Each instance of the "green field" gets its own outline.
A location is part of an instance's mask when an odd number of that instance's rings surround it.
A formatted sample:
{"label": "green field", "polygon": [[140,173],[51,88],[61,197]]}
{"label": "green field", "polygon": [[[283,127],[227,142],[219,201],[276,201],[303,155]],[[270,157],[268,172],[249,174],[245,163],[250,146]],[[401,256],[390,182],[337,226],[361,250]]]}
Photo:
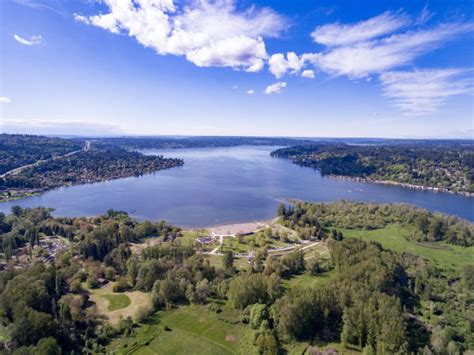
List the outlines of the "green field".
{"label": "green field", "polygon": [[410,252],[413,254],[421,256],[431,261],[436,265],[445,269],[453,269],[458,270],[465,265],[474,263],[474,247],[461,247],[444,243],[427,243],[423,244],[408,240],[404,237],[410,234],[410,229],[399,225],[390,225],[382,229],[374,230],[357,230],[341,229],[345,237],[356,237],[368,241],[375,241],[379,242],[386,248],[399,252]]}
{"label": "green field", "polygon": [[283,279],[282,282],[284,288],[287,289],[298,287],[310,287],[318,285],[323,285],[330,282],[335,273],[333,270],[329,272],[323,273],[319,275],[303,274],[294,276],[288,279]]}
{"label": "green field", "polygon": [[127,295],[123,294],[106,294],[101,296],[109,301],[108,310],[109,311],[113,311],[124,308],[128,307],[131,303],[130,299]]}
{"label": "green field", "polygon": [[209,310],[204,306],[183,306],[172,310],[157,312],[144,323],[135,329],[135,335],[129,338],[118,339],[111,344],[108,350],[121,354],[233,354],[254,354],[256,349],[253,345],[252,332],[248,326],[239,323],[239,312],[224,306],[222,312],[218,314]]}

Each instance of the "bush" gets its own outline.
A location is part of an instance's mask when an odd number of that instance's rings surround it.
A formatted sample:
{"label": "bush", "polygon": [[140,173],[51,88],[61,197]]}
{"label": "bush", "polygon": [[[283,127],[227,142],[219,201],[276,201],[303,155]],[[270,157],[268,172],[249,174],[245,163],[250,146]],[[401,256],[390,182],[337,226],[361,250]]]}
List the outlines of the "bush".
{"label": "bush", "polygon": [[125,279],[119,279],[116,284],[114,284],[113,288],[113,292],[119,292],[117,293],[129,291],[131,287]]}
{"label": "bush", "polygon": [[153,310],[151,306],[142,306],[138,308],[136,313],[135,316],[135,321],[139,323],[141,323],[145,321],[153,312]]}
{"label": "bush", "polygon": [[82,285],[79,279],[73,279],[70,284],[69,287],[71,293],[80,293],[84,290],[83,289]]}
{"label": "bush", "polygon": [[215,312],[216,313],[221,313],[222,311],[222,309],[220,305],[216,303],[209,303],[206,308],[211,311]]}
{"label": "bush", "polygon": [[92,276],[87,278],[87,284],[90,289],[97,289],[99,286],[97,279],[94,277]]}

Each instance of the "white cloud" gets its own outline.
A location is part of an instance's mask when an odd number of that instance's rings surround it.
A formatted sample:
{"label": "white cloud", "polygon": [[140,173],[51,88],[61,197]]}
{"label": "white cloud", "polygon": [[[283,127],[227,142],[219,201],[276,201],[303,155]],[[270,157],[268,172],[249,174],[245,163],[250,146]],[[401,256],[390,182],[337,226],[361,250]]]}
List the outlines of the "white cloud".
{"label": "white cloud", "polygon": [[[366,78],[372,74],[379,74],[407,64],[411,64],[417,57],[437,48],[457,35],[472,31],[474,25],[469,23],[457,23],[443,24],[427,29],[418,27],[414,30],[404,30],[410,24],[410,20],[406,14],[386,12],[373,18],[353,24],[346,24],[334,23],[317,27],[312,34],[315,42],[326,45],[326,49],[320,52],[303,54],[299,56],[293,52],[288,52],[286,57],[281,53],[273,54],[269,60],[270,71],[278,79],[288,73],[295,74],[306,68],[310,64],[332,75],[343,75],[353,78]],[[432,15],[425,6],[416,23],[425,23]],[[405,31],[398,33],[393,33],[402,29]]]}
{"label": "white cloud", "polygon": [[270,72],[276,76],[274,77],[280,78],[289,71],[293,73],[300,71],[304,63],[294,52],[288,52],[285,59],[284,54],[280,53],[275,54],[271,56],[268,62]]}
{"label": "white cloud", "polygon": [[252,89],[249,90],[248,89],[246,93],[250,95],[252,95],[256,92]]}
{"label": "white cloud", "polygon": [[384,95],[390,99],[402,112],[408,115],[426,115],[438,111],[442,105],[446,103],[447,99],[452,96],[473,93],[474,81],[472,77],[472,69],[448,68],[450,69],[434,69],[416,70],[411,72],[405,71],[391,72],[387,72],[380,75],[380,80],[382,84]]}
{"label": "white cloud", "polygon": [[311,34],[315,42],[329,46],[335,46],[352,44],[368,40],[392,33],[397,30],[405,26],[409,23],[409,19],[405,14],[401,13],[394,14],[390,12],[386,12],[382,14],[364,21],[353,24],[348,24],[344,25],[339,23],[329,24],[317,27]]}
{"label": "white cloud", "polygon": [[294,74],[299,73],[304,66],[309,63],[316,63],[319,56],[319,54],[306,53],[300,56],[297,55],[293,52],[288,52],[285,59],[285,55],[281,53],[273,54],[268,61],[269,67],[270,72],[278,79],[287,73]]}
{"label": "white cloud", "polygon": [[307,78],[311,78],[311,79],[315,78],[315,74],[313,70],[304,70],[301,75],[303,77]]}
{"label": "white cloud", "polygon": [[287,26],[287,21],[269,8],[258,9],[253,6],[244,10],[237,9],[234,0],[204,0],[192,2],[187,6],[176,4],[171,0],[104,0],[108,9],[108,13],[89,16],[75,14],[75,20],[106,29],[113,33],[125,33],[134,38],[145,47],[153,48],[157,53],[164,55],[168,54],[185,56],[191,62],[202,67],[214,66],[235,68],[253,72],[261,70],[268,56],[265,48],[264,37],[277,37]]}
{"label": "white cloud", "polygon": [[0,97],[0,103],[10,103],[11,101],[11,99],[7,97]]}
{"label": "white cloud", "polygon": [[420,15],[417,19],[415,23],[417,25],[423,25],[427,23],[435,14],[434,12],[429,11],[429,10],[426,3],[424,7],[422,10]]}
{"label": "white cloud", "polygon": [[16,34],[13,35],[13,36],[16,41],[23,45],[31,46],[38,45],[43,43],[43,39],[41,35],[33,36],[32,36],[28,39],[23,38]]}
{"label": "white cloud", "polygon": [[265,94],[270,94],[281,93],[283,89],[287,86],[287,83],[285,82],[278,82],[267,86],[267,87],[264,91]]}
{"label": "white cloud", "polygon": [[87,17],[79,14],[74,14],[74,19],[79,22],[83,22],[83,23],[96,26],[108,30],[113,33],[118,34],[120,33],[120,29],[117,22],[115,17],[111,14],[100,15]]}
{"label": "white cloud", "polygon": [[191,62],[200,67],[207,67],[211,66],[224,67],[244,68],[247,72],[256,72],[261,70],[264,65],[263,59],[267,57],[265,46],[262,38],[254,39],[244,36],[240,36],[222,40],[197,49],[191,50],[186,53],[186,58]]}
{"label": "white cloud", "polygon": [[323,70],[329,73],[337,75],[346,75],[352,78],[366,77],[370,73],[380,73],[412,62],[416,57],[436,48],[444,42],[458,34],[472,30],[473,26],[469,24],[445,24],[428,30],[411,31],[400,34],[396,34],[382,39],[334,48],[321,55],[318,60],[318,66]]}

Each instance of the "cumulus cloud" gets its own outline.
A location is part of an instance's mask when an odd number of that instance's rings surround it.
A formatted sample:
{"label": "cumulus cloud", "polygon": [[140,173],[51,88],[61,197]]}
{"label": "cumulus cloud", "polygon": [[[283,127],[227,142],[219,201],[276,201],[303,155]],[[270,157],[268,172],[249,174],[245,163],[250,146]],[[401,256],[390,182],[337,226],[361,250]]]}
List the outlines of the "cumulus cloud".
{"label": "cumulus cloud", "polygon": [[287,21],[269,8],[258,9],[253,6],[243,10],[237,9],[234,0],[205,0],[193,2],[187,6],[176,3],[172,0],[104,0],[109,12],[102,14],[87,16],[75,13],[75,20],[99,27],[116,34],[125,33],[134,38],[145,47],[153,48],[157,53],[164,55],[170,54],[184,56],[195,65],[203,67],[214,66],[241,69],[252,72],[261,70],[268,57],[265,46],[264,38],[277,37],[287,26]]}
{"label": "cumulus cloud", "polygon": [[304,64],[302,60],[293,52],[288,52],[285,59],[285,55],[281,53],[278,53],[271,56],[268,62],[270,72],[276,76],[274,77],[280,78],[289,71],[293,73],[300,71]]}
{"label": "cumulus cloud", "polygon": [[386,72],[380,75],[384,95],[390,99],[402,112],[408,115],[426,115],[438,111],[441,106],[446,103],[447,99],[452,96],[473,93],[474,81],[472,78],[472,69],[452,68],[446,69],[427,69],[423,70]]}
{"label": "cumulus cloud", "polygon": [[270,72],[278,79],[288,73],[292,74],[296,74],[300,72],[303,67],[309,63],[316,64],[319,54],[315,53],[306,53],[300,56],[293,52],[289,52],[285,55],[281,53],[273,54],[268,61],[269,67]]}
{"label": "cumulus cloud", "polygon": [[313,70],[304,70],[301,75],[303,77],[307,78],[311,78],[311,79],[315,78],[315,74]]}
{"label": "cumulus cloud", "polygon": [[22,37],[16,34],[13,35],[13,36],[15,40],[19,43],[23,45],[31,46],[38,45],[43,43],[43,39],[41,35],[33,36],[32,36],[28,39]]}
{"label": "cumulus cloud", "polygon": [[249,95],[252,95],[256,92],[252,89],[249,90],[248,89],[246,93]]}
{"label": "cumulus cloud", "polygon": [[276,82],[276,83],[269,85],[264,91],[265,94],[277,94],[281,93],[283,89],[287,86],[287,83],[285,82]]}
{"label": "cumulus cloud", "polygon": [[394,14],[390,12],[386,12],[382,14],[364,21],[352,24],[348,24],[344,25],[339,23],[329,24],[317,27],[311,34],[311,35],[315,42],[329,46],[335,46],[352,44],[368,40],[392,33],[400,28],[405,26],[409,23],[409,19],[405,14],[401,13]]}
{"label": "cumulus cloud", "polygon": [[11,99],[7,97],[0,97],[0,103],[10,103],[11,101]]}

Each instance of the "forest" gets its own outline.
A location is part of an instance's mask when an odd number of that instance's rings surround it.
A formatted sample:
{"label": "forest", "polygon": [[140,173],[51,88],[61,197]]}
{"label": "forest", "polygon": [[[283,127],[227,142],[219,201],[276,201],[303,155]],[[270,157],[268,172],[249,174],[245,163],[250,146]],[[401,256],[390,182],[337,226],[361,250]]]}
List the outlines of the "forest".
{"label": "forest", "polygon": [[181,166],[185,163],[181,159],[165,158],[158,156],[148,156],[143,154],[114,147],[105,149],[101,147],[95,147],[88,150],[84,150],[72,155],[46,161],[26,168],[18,172],[0,178],[0,198],[6,200],[43,192],[62,186],[89,183],[133,176],[138,176],[173,167]]}
{"label": "forest", "polygon": [[474,145],[468,142],[434,141],[427,145],[409,143],[405,144],[353,145],[338,143],[333,143],[302,145],[279,149],[270,154],[275,157],[290,159],[296,164],[317,169],[324,175],[360,178],[372,181],[390,182],[405,185],[409,187],[422,187],[470,195],[474,192]]}
{"label": "forest", "polygon": [[0,174],[3,174],[18,167],[33,163],[40,160],[43,160],[73,152],[81,149],[84,143],[59,138],[51,137],[26,135],[8,134],[0,134]]}
{"label": "forest", "polygon": [[247,145],[258,146],[287,146],[301,144],[309,144],[314,143],[314,140],[293,138],[263,137],[215,136],[177,137],[155,136],[157,137],[116,137],[95,139],[95,141],[101,144],[121,147],[131,149],[172,149],[195,148],[205,148],[228,147]]}
{"label": "forest", "polygon": [[[438,243],[473,244],[472,225],[456,218],[436,215],[404,206],[363,204],[342,202],[333,204],[298,203],[291,206],[282,205],[278,210],[279,222],[303,236],[310,237],[328,250],[328,257],[319,254],[311,258],[300,248],[280,256],[260,253],[247,264],[238,265],[232,250],[227,250],[218,264],[188,240],[195,234],[163,222],[137,221],[124,212],[111,210],[100,217],[54,218],[46,208],[26,209],[14,207],[9,215],[0,214],[0,233],[2,258],[0,277],[0,333],[3,346],[15,354],[40,353],[56,354],[72,352],[99,353],[120,349],[119,353],[142,347],[157,346],[181,325],[172,321],[160,323],[159,318],[167,319],[181,309],[184,314],[198,308],[202,317],[237,315],[226,326],[237,332],[252,334],[245,345],[255,353],[277,354],[304,343],[307,353],[316,353],[324,345],[369,354],[420,353],[429,354],[455,354],[474,349],[473,325],[474,319],[474,265],[466,265],[459,269],[442,269],[424,258],[409,252],[398,253],[385,248],[380,243],[345,237],[339,228],[379,228],[389,223],[406,223],[420,231],[411,237]],[[113,293],[106,294],[119,309],[118,301],[147,296],[150,303],[138,308],[134,316],[120,318],[114,323],[107,322],[99,311],[97,292],[107,289],[106,282],[113,285]],[[69,247],[56,252],[53,259],[47,258],[48,248],[44,241],[60,240]],[[291,287],[292,281],[329,278],[330,282],[306,283]],[[448,239],[449,230],[456,232],[456,238]]]}
{"label": "forest", "polygon": [[375,230],[380,229],[390,224],[396,224],[413,227],[413,233],[405,237],[420,242],[440,242],[467,247],[474,245],[474,224],[454,216],[437,213],[432,213],[426,210],[403,204],[386,204],[366,203],[347,201],[340,201],[329,204],[323,203],[297,202],[287,208],[282,204],[278,211],[283,224],[299,232],[300,236],[307,237],[320,234],[329,229],[352,229]]}

